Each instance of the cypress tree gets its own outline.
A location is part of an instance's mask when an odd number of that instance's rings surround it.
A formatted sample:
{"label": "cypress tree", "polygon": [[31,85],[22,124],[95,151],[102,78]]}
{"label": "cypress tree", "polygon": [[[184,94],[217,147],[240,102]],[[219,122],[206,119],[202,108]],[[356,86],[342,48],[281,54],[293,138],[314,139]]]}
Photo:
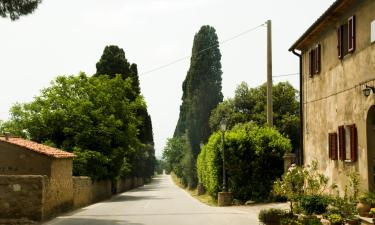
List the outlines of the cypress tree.
{"label": "cypress tree", "polygon": [[[181,136],[187,132],[188,139],[194,159],[193,164],[195,162],[200,150],[200,143],[205,143],[210,135],[209,118],[212,110],[224,99],[221,91],[222,87],[221,82],[222,82],[221,57],[219,46],[218,37],[214,28],[210,26],[203,26],[195,36],[192,51],[190,67],[182,86],[183,90],[182,103],[180,107],[180,116],[175,131],[174,136]],[[193,186],[196,184],[192,184],[189,186]]]}

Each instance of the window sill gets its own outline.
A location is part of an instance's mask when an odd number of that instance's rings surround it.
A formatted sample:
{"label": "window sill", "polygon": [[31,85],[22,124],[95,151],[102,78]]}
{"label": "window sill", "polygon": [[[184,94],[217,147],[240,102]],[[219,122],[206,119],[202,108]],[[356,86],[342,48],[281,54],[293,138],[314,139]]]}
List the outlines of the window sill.
{"label": "window sill", "polygon": [[356,161],[348,160],[344,160],[345,163],[354,163]]}

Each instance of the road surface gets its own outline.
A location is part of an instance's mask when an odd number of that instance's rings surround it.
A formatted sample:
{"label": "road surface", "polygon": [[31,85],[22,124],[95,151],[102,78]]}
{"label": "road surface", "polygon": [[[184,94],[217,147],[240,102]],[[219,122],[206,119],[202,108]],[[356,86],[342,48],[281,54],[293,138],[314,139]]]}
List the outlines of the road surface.
{"label": "road surface", "polygon": [[258,224],[257,215],[256,210],[250,212],[233,207],[210,207],[198,201],[183,190],[176,186],[168,175],[162,175],[156,177],[151,184],[124,193],[114,197],[109,200],[88,206],[45,223],[45,225],[235,225]]}

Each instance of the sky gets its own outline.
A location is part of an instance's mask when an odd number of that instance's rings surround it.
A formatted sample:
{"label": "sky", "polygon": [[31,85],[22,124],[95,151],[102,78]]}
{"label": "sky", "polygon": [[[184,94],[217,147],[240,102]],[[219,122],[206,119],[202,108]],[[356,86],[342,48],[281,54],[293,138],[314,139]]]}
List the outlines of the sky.
{"label": "sky", "polygon": [[[95,64],[99,60],[105,46],[116,45],[124,49],[128,61],[138,65],[142,93],[145,97],[152,120],[155,143],[156,155],[160,157],[167,139],[172,137],[178,119],[182,93],[182,84],[190,64],[189,56],[191,52],[194,36],[203,25],[211,25],[216,29],[220,42],[231,39],[221,45],[223,78],[222,82],[224,98],[232,97],[237,85],[244,81],[251,87],[259,86],[266,81],[266,27],[262,26],[268,19],[272,20],[273,76],[299,73],[298,58],[287,50],[331,4],[334,0],[264,0],[260,1],[242,0],[66,0],[44,0],[35,12],[13,23],[7,18],[0,18],[0,120],[7,120],[9,116],[9,109],[16,102],[23,103],[31,101],[59,75],[75,75],[82,71],[89,75],[95,74],[96,69]],[[275,77],[274,82],[288,81],[298,90],[298,75],[283,77]],[[232,38],[255,27],[259,28],[233,39]],[[161,67],[181,58],[185,59],[166,67]]]}

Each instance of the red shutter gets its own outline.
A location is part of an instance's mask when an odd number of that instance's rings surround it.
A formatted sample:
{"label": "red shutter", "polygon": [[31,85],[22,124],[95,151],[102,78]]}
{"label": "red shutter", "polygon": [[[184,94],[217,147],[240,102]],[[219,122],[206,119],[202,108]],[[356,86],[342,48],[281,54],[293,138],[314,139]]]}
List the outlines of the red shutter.
{"label": "red shutter", "polygon": [[337,147],[337,133],[329,133],[329,158],[332,160],[337,160],[337,152],[338,154]]}
{"label": "red shutter", "polygon": [[337,160],[337,152],[338,154],[337,147],[337,133],[332,133],[332,137],[330,138],[332,138],[331,143],[332,141],[332,160]]}
{"label": "red shutter", "polygon": [[342,30],[343,32],[343,26],[340,26],[337,31],[337,44],[338,54],[338,58],[341,59],[343,58],[343,50],[342,43],[343,35]]}
{"label": "red shutter", "polygon": [[321,46],[319,43],[317,47],[315,50],[315,72],[316,74],[320,73],[321,65]]}
{"label": "red shutter", "polygon": [[350,126],[350,158],[352,162],[356,161],[357,159],[358,146],[357,135],[357,129],[355,125],[356,124],[354,124]]}
{"label": "red shutter", "polygon": [[339,132],[339,159],[343,161],[347,159],[346,158],[345,152],[346,154],[345,145],[345,130],[344,126],[339,126],[338,130]]}
{"label": "red shutter", "polygon": [[348,51],[349,53],[353,53],[355,49],[355,16],[353,16],[348,19]]}
{"label": "red shutter", "polygon": [[329,133],[328,136],[328,149],[329,159],[333,160],[333,156],[332,143],[332,133]]}
{"label": "red shutter", "polygon": [[310,77],[313,77],[314,72],[313,61],[313,51],[312,49],[309,53],[309,60],[310,66],[309,64],[310,68],[309,66],[310,72],[309,70],[310,74]]}

